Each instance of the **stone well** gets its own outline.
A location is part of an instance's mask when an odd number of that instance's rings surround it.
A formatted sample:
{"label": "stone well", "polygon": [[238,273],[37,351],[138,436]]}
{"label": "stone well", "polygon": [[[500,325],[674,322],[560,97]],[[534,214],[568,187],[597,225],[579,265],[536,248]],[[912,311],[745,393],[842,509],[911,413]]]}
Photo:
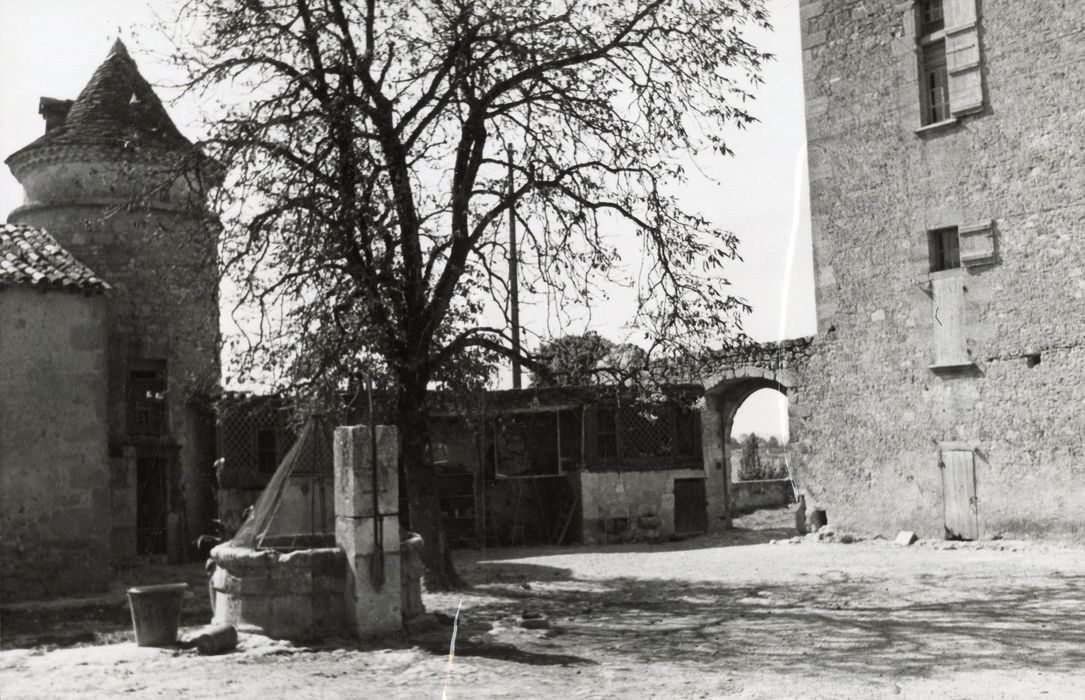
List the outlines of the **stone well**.
{"label": "stone well", "polygon": [[[334,444],[335,536],[322,539],[290,537],[290,549],[265,540],[261,549],[230,543],[220,545],[210,552],[215,566],[210,583],[215,623],[231,623],[243,631],[258,632],[276,638],[308,640],[332,636],[368,637],[398,631],[406,620],[425,612],[421,604],[421,537],[412,533],[401,533],[398,522],[398,437],[394,427],[379,426],[375,432],[376,450],[372,448],[370,431],[362,426],[336,428]],[[301,541],[308,547],[295,547]]]}
{"label": "stone well", "polygon": [[227,542],[211,551],[216,567],[211,580],[214,609],[214,623],[231,623],[243,631],[261,633],[271,637],[304,640],[348,635],[350,631],[346,614],[346,555],[340,547],[302,549],[294,551],[260,550],[240,547]]}

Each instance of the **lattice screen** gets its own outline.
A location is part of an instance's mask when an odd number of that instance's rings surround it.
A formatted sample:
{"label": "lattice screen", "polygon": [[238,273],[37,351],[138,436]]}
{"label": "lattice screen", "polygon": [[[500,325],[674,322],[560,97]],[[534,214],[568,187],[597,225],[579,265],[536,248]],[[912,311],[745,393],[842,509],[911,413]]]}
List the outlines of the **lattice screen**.
{"label": "lattice screen", "polygon": [[671,411],[669,407],[651,407],[626,404],[619,407],[617,413],[620,453],[623,458],[669,456],[673,454],[674,448],[673,422],[671,418]]}
{"label": "lattice screen", "polygon": [[[218,455],[226,460],[230,474],[241,483],[222,485],[250,487],[262,485],[271,474],[296,440],[296,435],[290,428],[291,409],[278,401],[257,396],[257,398],[226,403],[219,408],[218,436]],[[260,434],[268,430],[274,437],[274,454],[267,457],[271,467],[261,473],[258,442]]]}

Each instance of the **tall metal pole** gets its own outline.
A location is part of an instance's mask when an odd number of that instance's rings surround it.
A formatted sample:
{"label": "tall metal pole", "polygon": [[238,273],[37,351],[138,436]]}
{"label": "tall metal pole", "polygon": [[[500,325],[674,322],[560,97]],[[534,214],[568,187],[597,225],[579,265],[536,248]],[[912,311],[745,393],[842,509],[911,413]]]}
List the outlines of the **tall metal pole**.
{"label": "tall metal pole", "polygon": [[521,351],[518,296],[518,266],[515,204],[512,198],[514,191],[514,178],[513,161],[514,147],[510,144],[506,144],[508,164],[509,228],[509,287],[511,314],[513,356],[512,361],[513,389],[522,389],[522,380],[520,358]]}

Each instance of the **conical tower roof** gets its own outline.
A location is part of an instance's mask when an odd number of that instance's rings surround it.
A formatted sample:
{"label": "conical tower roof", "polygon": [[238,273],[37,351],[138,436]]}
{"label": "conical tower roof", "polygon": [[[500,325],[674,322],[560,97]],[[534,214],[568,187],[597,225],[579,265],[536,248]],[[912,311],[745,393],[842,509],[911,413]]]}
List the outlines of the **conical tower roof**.
{"label": "conical tower roof", "polygon": [[63,123],[9,157],[9,161],[24,152],[41,147],[57,145],[110,145],[145,146],[164,148],[191,148],[192,144],[182,135],[168,115],[165,108],[130,56],[122,41],[118,39],[106,57],[72,105]]}

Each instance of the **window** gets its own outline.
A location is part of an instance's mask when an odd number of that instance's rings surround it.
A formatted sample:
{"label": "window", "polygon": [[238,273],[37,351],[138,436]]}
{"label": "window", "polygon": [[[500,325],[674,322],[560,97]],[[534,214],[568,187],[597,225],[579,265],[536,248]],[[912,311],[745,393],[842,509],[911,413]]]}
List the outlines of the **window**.
{"label": "window", "polygon": [[597,456],[601,458],[613,458],[618,456],[616,421],[616,411],[609,407],[599,407],[597,411]]}
{"label": "window", "polygon": [[921,89],[922,125],[928,125],[944,121],[950,118],[946,44],[942,0],[926,0],[919,5],[919,72]]}
{"label": "window", "polygon": [[945,40],[941,39],[922,47],[921,52],[921,77],[923,89],[922,95],[923,111],[923,124],[928,125],[944,121],[950,118],[948,86],[948,76],[946,64]]}
{"label": "window", "polygon": [[958,229],[955,226],[931,231],[928,233],[930,258],[930,271],[935,272],[961,267]]}
{"label": "window", "polygon": [[920,15],[921,35],[926,35],[942,29],[945,27],[944,19],[943,4],[942,0],[924,0],[920,5]]}
{"label": "window", "polygon": [[257,430],[256,439],[256,444],[257,464],[259,473],[264,474],[271,474],[275,472],[278,465],[277,432],[274,428],[261,428]]}
{"label": "window", "polygon": [[162,360],[131,360],[126,390],[126,414],[128,434],[134,436],[161,436],[167,433],[166,376],[166,362]]}
{"label": "window", "polygon": [[921,125],[926,126],[951,121],[962,115],[980,111],[984,101],[983,95],[976,0],[922,0],[916,4],[916,34],[921,114]]}

